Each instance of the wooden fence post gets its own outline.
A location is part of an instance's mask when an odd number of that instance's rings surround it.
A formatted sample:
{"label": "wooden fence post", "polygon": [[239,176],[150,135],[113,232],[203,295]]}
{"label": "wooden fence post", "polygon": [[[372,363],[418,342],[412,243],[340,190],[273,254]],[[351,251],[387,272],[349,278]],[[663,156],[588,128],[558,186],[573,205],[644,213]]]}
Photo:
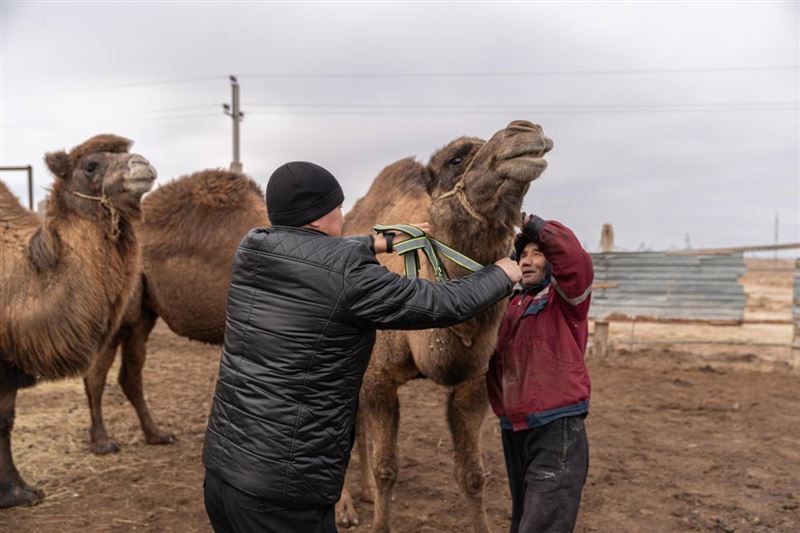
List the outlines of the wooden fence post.
{"label": "wooden fence post", "polygon": [[793,280],[793,304],[792,308],[793,330],[793,335],[790,366],[795,369],[800,368],[800,259],[796,259]]}
{"label": "wooden fence post", "polygon": [[593,356],[598,359],[601,359],[606,357],[608,353],[609,323],[606,321],[595,321],[594,327],[593,348]]}
{"label": "wooden fence post", "polygon": [[603,224],[601,234],[601,243],[600,243],[602,252],[613,252],[615,246],[614,239],[614,233],[613,226],[608,223]]}

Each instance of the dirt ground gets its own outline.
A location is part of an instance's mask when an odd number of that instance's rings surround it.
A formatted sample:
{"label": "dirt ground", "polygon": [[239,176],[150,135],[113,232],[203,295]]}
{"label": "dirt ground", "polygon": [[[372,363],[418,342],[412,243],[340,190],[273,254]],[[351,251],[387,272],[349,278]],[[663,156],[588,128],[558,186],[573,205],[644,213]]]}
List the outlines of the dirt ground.
{"label": "dirt ground", "polygon": [[[588,358],[593,384],[592,409],[587,421],[592,461],[577,529],[581,532],[776,531],[800,531],[800,371],[789,369],[790,349],[668,344],[675,339],[708,339],[790,343],[791,325],[774,324],[728,327],[614,323],[610,335],[616,349],[603,362]],[[159,323],[151,338],[149,360],[145,375],[147,396],[157,421],[176,432],[176,444],[161,447],[145,445],[133,411],[115,381],[109,384],[104,400],[107,423],[122,449],[117,455],[95,457],[87,451],[88,411],[80,380],[49,383],[20,393],[14,443],[17,466],[28,481],[46,490],[46,500],[38,506],[0,511],[0,531],[41,532],[146,531],[210,531],[202,504],[200,453],[218,364],[219,349],[179,338]],[[469,532],[463,501],[452,478],[451,443],[444,417],[443,391],[421,379],[401,389],[400,470],[393,511],[393,529],[398,532]],[[748,317],[789,319],[791,306],[791,262],[749,261],[750,271],[744,280],[748,296]],[[510,507],[497,422],[489,415],[482,431],[487,474],[486,497],[489,518],[496,531],[507,530]],[[368,531],[372,506],[358,502],[363,525],[351,531]],[[666,344],[629,344],[631,340],[661,341]]]}

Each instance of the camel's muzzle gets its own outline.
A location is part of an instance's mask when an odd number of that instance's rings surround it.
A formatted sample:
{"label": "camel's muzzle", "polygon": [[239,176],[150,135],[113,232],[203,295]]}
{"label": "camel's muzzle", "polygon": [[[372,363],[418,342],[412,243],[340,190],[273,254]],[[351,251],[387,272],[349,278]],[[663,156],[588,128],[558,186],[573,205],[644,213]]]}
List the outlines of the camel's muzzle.
{"label": "camel's muzzle", "polygon": [[128,173],[123,181],[124,190],[132,193],[141,195],[149,191],[152,187],[157,175],[155,168],[150,165],[149,161],[142,156],[134,155],[128,162]]}
{"label": "camel's muzzle", "polygon": [[511,123],[507,126],[505,139],[510,145],[498,155],[498,159],[508,171],[508,177],[528,181],[535,179],[544,171],[548,164],[543,156],[553,148],[553,141],[543,133],[541,126],[520,120]]}

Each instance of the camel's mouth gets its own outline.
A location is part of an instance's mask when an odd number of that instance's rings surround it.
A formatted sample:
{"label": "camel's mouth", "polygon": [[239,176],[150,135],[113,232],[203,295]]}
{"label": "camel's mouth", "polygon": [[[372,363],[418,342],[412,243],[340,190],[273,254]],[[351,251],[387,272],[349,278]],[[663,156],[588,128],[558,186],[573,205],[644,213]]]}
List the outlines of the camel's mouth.
{"label": "camel's mouth", "polygon": [[123,179],[123,186],[124,190],[135,194],[141,195],[149,191],[152,187],[157,175],[155,168],[144,158],[135,154],[128,162],[129,174]]}
{"label": "camel's mouth", "polygon": [[125,179],[123,183],[123,187],[125,191],[135,194],[142,195],[149,191],[152,187],[155,181],[155,176],[151,177],[138,177]]}
{"label": "camel's mouth", "polygon": [[501,155],[498,159],[503,160],[521,159],[536,160],[544,160],[544,155],[550,150],[551,145],[545,142],[543,147],[540,143],[535,143],[532,145],[523,146],[510,150],[506,153]]}
{"label": "camel's mouth", "polygon": [[541,165],[547,166],[547,161],[544,159],[544,155],[542,151],[538,151],[534,152],[525,152],[506,159],[508,160],[512,160],[516,162],[538,166]]}
{"label": "camel's mouth", "polygon": [[539,177],[546,168],[548,164],[541,149],[533,151],[528,150],[524,151],[520,151],[510,156],[501,158],[500,167],[504,173],[506,178],[525,183],[529,183]]}

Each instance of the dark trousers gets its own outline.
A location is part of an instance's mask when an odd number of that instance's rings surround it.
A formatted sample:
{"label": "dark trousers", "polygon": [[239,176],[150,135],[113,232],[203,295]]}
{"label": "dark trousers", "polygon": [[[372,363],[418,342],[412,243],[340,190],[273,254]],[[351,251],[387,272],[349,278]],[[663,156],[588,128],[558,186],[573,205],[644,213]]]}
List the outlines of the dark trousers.
{"label": "dark trousers", "polygon": [[502,430],[502,440],[512,499],[512,510],[511,533],[570,532],[574,529],[578,513],[582,490],[588,471],[588,443],[582,415],[561,418],[540,427],[515,432],[508,430]]}
{"label": "dark trousers", "polygon": [[204,484],[204,497],[206,510],[215,533],[336,533],[334,505],[323,508],[301,509],[292,509],[249,495],[226,483],[215,474],[207,469]]}

